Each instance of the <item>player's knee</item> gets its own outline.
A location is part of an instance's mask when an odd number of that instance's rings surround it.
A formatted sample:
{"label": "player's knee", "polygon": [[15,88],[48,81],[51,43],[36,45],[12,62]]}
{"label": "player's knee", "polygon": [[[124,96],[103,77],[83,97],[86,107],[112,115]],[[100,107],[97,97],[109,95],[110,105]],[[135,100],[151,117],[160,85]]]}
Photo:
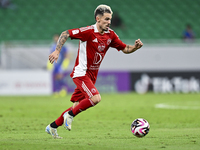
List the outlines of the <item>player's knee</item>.
{"label": "player's knee", "polygon": [[74,102],[73,107],[72,105],[73,108],[77,106],[79,103],[80,102]]}
{"label": "player's knee", "polygon": [[91,99],[95,104],[99,103],[101,101],[101,97],[100,94],[96,94],[98,95],[94,95]]}

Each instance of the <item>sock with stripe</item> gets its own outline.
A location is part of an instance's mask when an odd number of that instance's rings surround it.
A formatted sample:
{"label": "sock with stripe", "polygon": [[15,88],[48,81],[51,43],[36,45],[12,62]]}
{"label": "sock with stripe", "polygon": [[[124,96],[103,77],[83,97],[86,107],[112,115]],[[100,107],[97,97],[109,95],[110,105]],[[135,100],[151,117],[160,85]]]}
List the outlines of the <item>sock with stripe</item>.
{"label": "sock with stripe", "polygon": [[69,108],[62,113],[60,117],[55,120],[55,122],[57,126],[61,126],[63,124],[64,120],[63,116],[65,112],[72,110],[72,107]]}
{"label": "sock with stripe", "polygon": [[[73,115],[75,116],[81,112],[91,107],[95,106],[94,102],[90,99],[87,98],[81,101],[80,102],[78,105],[71,110],[73,112],[71,114],[75,114]],[[70,114],[70,112],[68,113]]]}

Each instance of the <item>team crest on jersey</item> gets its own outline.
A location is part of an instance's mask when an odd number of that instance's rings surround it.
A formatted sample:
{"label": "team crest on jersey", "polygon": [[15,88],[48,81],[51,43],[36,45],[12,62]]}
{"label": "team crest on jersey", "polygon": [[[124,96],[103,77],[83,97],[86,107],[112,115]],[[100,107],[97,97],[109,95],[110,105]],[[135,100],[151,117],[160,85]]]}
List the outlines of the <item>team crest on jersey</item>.
{"label": "team crest on jersey", "polygon": [[107,45],[109,45],[111,43],[111,39],[108,39],[107,41]]}
{"label": "team crest on jersey", "polygon": [[105,48],[105,44],[103,43],[99,43],[98,49],[100,52],[104,50]]}

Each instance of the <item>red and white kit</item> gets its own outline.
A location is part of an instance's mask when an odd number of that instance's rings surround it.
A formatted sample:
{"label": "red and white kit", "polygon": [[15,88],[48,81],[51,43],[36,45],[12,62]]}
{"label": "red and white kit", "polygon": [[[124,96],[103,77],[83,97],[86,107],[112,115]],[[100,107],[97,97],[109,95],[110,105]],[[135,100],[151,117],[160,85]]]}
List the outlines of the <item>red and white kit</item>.
{"label": "red and white kit", "polygon": [[126,46],[119,38],[114,31],[110,29],[103,34],[103,35],[99,33],[96,24],[92,25],[91,26],[68,30],[68,31],[70,35],[71,39],[80,39],[78,52],[74,67],[72,72],[70,75],[77,86],[74,93],[73,94],[71,100],[72,102],[79,101],[85,98],[90,98],[94,95],[99,94],[97,90],[94,85],[96,81],[97,76],[100,65],[106,53],[110,46],[111,47],[116,48],[119,52],[119,50],[123,50]]}

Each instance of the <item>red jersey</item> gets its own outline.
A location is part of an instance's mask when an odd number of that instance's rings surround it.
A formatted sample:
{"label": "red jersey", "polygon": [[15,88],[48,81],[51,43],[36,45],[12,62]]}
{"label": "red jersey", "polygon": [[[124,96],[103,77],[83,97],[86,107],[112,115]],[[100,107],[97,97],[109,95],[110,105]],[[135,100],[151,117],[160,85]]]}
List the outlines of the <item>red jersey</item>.
{"label": "red jersey", "polygon": [[119,50],[123,50],[126,46],[118,37],[114,31],[110,29],[103,34],[103,35],[99,33],[96,24],[92,25],[91,26],[68,30],[68,31],[70,35],[71,39],[80,39],[79,43],[79,47],[77,57],[75,63],[75,65],[71,74],[70,75],[72,78],[79,77],[87,75],[92,79],[96,81],[97,76],[100,65],[106,53],[110,46],[111,47],[116,48],[119,52]]}

